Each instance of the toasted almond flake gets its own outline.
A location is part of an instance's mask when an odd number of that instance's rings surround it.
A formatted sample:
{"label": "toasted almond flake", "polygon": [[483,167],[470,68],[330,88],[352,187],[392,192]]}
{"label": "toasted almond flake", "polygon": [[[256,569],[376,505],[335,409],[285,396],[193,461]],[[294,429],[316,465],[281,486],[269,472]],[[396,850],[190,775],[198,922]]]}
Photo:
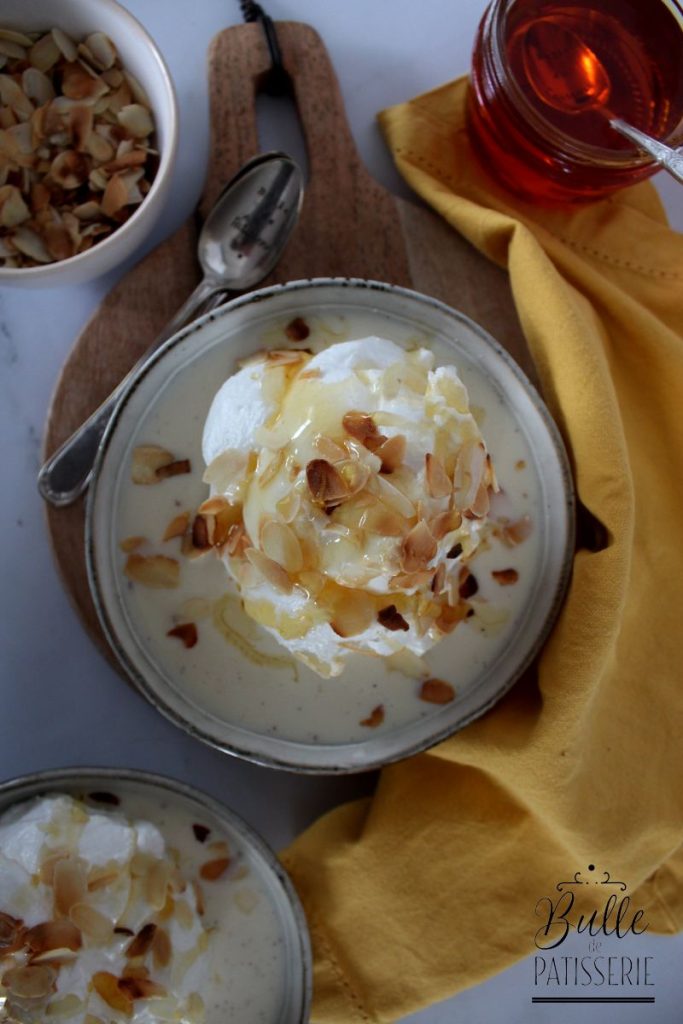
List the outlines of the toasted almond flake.
{"label": "toasted almond flake", "polygon": [[133,1010],[133,1001],[129,994],[122,990],[118,978],[109,972],[100,971],[94,973],[92,977],[92,985],[97,993],[109,1007],[122,1013],[127,1017],[131,1017]]}
{"label": "toasted almond flake", "polygon": [[519,574],[517,570],[513,568],[508,568],[501,570],[493,570],[491,574],[494,580],[501,586],[509,586],[515,584],[519,578]]}
{"label": "toasted almond flake", "polygon": [[116,60],[117,56],[116,48],[108,36],[101,32],[95,32],[86,37],[85,44],[96,63],[95,66],[101,71],[107,71],[112,68]]}
{"label": "toasted almond flake", "polygon": [[380,433],[371,415],[361,412],[352,410],[343,415],[342,424],[346,432],[370,450],[373,451],[386,441],[386,437]]}
{"label": "toasted almond flake", "polygon": [[377,618],[378,622],[385,628],[391,631],[408,631],[410,627],[408,623],[405,619],[398,611],[395,604],[391,604],[378,611]]}
{"label": "toasted almond flake", "polygon": [[468,518],[484,518],[488,513],[490,505],[489,492],[485,483],[482,479],[476,495],[472,503],[465,513]]}
{"label": "toasted almond flake", "polygon": [[33,44],[33,39],[24,33],[12,29],[0,28],[0,39],[7,41],[13,42],[23,48],[30,48]]}
{"label": "toasted almond flake", "polygon": [[423,586],[429,583],[433,576],[433,570],[423,570],[417,572],[397,574],[390,579],[389,584],[391,590],[400,590],[409,591]]}
{"label": "toasted almond flake", "polygon": [[500,536],[504,543],[509,547],[513,547],[520,544],[529,537],[532,531],[532,522],[529,516],[525,516],[515,521],[504,524],[500,530]]}
{"label": "toasted almond flake", "polygon": [[446,572],[445,564],[443,562],[439,564],[436,572],[433,577],[431,585],[431,590],[434,595],[438,595],[443,591],[445,582]]}
{"label": "toasted almond flake", "polygon": [[231,557],[239,557],[243,555],[250,543],[248,536],[242,524],[235,524],[229,529],[225,544],[225,551]]}
{"label": "toasted almond flake", "polygon": [[329,508],[341,503],[348,497],[348,488],[337,468],[325,459],[313,459],[306,465],[306,477],[310,494],[314,503],[324,508]]}
{"label": "toasted almond flake", "polygon": [[400,562],[402,570],[406,573],[414,573],[426,569],[427,565],[435,557],[437,550],[437,544],[425,520],[420,520],[410,531],[403,540],[400,549]]}
{"label": "toasted almond flake", "polygon": [[265,523],[261,532],[261,547],[266,556],[281,566],[287,573],[296,574],[303,569],[303,557],[300,543],[294,531],[288,526],[283,523],[271,520]]}
{"label": "toasted almond flake", "polygon": [[105,867],[100,868],[92,868],[88,874],[88,892],[95,892],[107,887],[116,882],[121,878],[121,874],[119,870]]}
{"label": "toasted almond flake", "polygon": [[0,226],[10,228],[18,225],[30,218],[30,212],[23,199],[20,190],[12,185],[5,185],[0,188]]}
{"label": "toasted almond flake", "polygon": [[356,636],[364,632],[375,620],[375,606],[371,598],[361,590],[340,587],[335,589],[326,602],[330,617],[330,626],[335,633],[343,638]]}
{"label": "toasted almond flake", "polygon": [[457,601],[459,603],[442,605],[439,613],[434,622],[434,624],[439,631],[445,634],[449,634],[463,621],[468,617],[469,607],[464,601]]}
{"label": "toasted almond flake", "polygon": [[173,454],[158,446],[152,445],[140,445],[133,448],[131,467],[131,479],[134,484],[147,485],[158,483],[160,479],[157,475],[157,470],[174,462],[175,458]]}
{"label": "toasted almond flake", "polygon": [[205,862],[201,867],[199,873],[201,878],[207,881],[215,881],[224,875],[228,868],[231,862],[230,857],[222,856]]}
{"label": "toasted almond flake", "polygon": [[179,623],[168,631],[166,636],[176,638],[181,640],[185,648],[190,649],[194,647],[198,641],[198,632],[196,624],[192,622]]}
{"label": "toasted almond flake", "polygon": [[145,891],[146,897],[150,905],[155,909],[159,910],[165,905],[168,888],[171,878],[171,869],[167,861],[158,860],[154,860],[147,872],[145,879]]}
{"label": "toasted almond flake", "polygon": [[29,1000],[42,999],[55,989],[56,971],[50,965],[28,965],[14,967],[4,973],[2,977],[2,984],[8,989],[11,994],[19,999],[25,999]]}
{"label": "toasted almond flake", "polygon": [[12,244],[17,250],[37,263],[52,263],[53,259],[39,235],[24,224],[17,228],[12,237]]}
{"label": "toasted almond flake", "polygon": [[301,495],[296,491],[292,490],[284,497],[276,503],[276,511],[285,523],[289,524],[295,519],[299,512],[301,505]]}
{"label": "toasted almond flake", "polygon": [[347,450],[329,437],[318,433],[314,438],[313,444],[323,459],[331,463],[339,462],[347,459],[348,455]]}
{"label": "toasted almond flake", "polygon": [[[76,106],[70,111],[68,124],[73,146],[76,151],[80,153],[88,151],[88,143],[92,133],[94,115],[93,114],[92,108],[84,106]],[[89,173],[89,167],[86,172]]]}
{"label": "toasted almond flake", "polygon": [[463,511],[469,508],[476,498],[486,465],[486,452],[482,442],[467,441],[460,448],[456,461],[454,473],[454,490],[456,507]]}
{"label": "toasted almond flake", "polygon": [[29,51],[28,58],[32,66],[44,72],[48,71],[56,64],[60,57],[60,51],[51,33],[48,33],[34,43]]}
{"label": "toasted almond flake", "polygon": [[288,574],[283,567],[276,562],[269,558],[262,552],[255,548],[251,547],[246,549],[244,553],[250,564],[269,582],[278,590],[284,593],[291,593],[293,586],[292,582]]}
{"label": "toasted almond flake", "polygon": [[69,920],[65,919],[44,922],[33,927],[27,931],[24,937],[24,941],[33,954],[39,955],[48,951],[65,949],[75,951],[81,948],[81,936],[79,928]]}
{"label": "toasted almond flake", "polygon": [[359,725],[370,728],[377,728],[385,721],[385,711],[384,707],[381,703],[373,708],[369,716],[364,719],[360,720]]}
{"label": "toasted almond flake", "polygon": [[83,901],[87,892],[87,880],[84,862],[77,858],[64,858],[57,861],[54,866],[53,879],[54,904],[55,910],[59,915],[68,916],[72,906]]}
{"label": "toasted almond flake", "polygon": [[128,556],[124,568],[124,573],[133,581],[154,589],[172,589],[178,587],[180,582],[180,565],[177,560],[161,555],[142,556],[134,552]]}
{"label": "toasted almond flake", "polygon": [[155,472],[157,479],[161,480],[180,475],[185,475],[191,473],[191,465],[190,460],[186,459],[175,460],[170,463],[165,464],[158,467]]}
{"label": "toasted almond flake", "polygon": [[286,455],[284,450],[280,448],[270,459],[264,470],[257,475],[257,483],[260,488],[264,488],[270,484],[280,472],[285,462]]}
{"label": "toasted almond flake", "polygon": [[134,551],[146,543],[146,538],[139,535],[135,535],[123,539],[119,544],[120,550],[127,554]]}
{"label": "toasted almond flake", "polygon": [[384,476],[376,476],[373,482],[377,489],[377,493],[384,503],[389,506],[406,519],[410,519],[414,517],[416,513],[415,507],[408,497]]}
{"label": "toasted almond flake", "polygon": [[119,980],[119,988],[133,1000],[142,999],[148,999],[156,997],[162,997],[167,994],[167,990],[160,984],[150,979],[144,978],[125,977]]}
{"label": "toasted almond flake", "polygon": [[119,173],[116,173],[107,181],[101,203],[101,207],[104,214],[108,217],[112,217],[128,204],[128,190]]}
{"label": "toasted almond flake", "polygon": [[67,61],[72,62],[77,59],[77,48],[73,40],[59,28],[53,28],[51,34],[54,42],[63,56],[65,57]]}
{"label": "toasted almond flake", "polygon": [[190,516],[190,512],[183,512],[174,517],[168,524],[165,529],[162,540],[167,541],[184,535],[189,525]]}
{"label": "toasted almond flake", "polygon": [[73,905],[69,912],[69,919],[80,931],[84,935],[92,941],[98,943],[105,943],[110,939],[113,933],[113,926],[111,921],[89,904],[82,902]]}
{"label": "toasted almond flake", "polygon": [[435,678],[425,680],[420,689],[419,698],[423,701],[436,704],[446,704],[451,702],[455,697],[455,690],[451,684]]}
{"label": "toasted almond flake", "polygon": [[140,957],[144,957],[152,946],[157,930],[157,925],[153,923],[148,923],[141,928],[126,949],[125,954],[128,960]]}
{"label": "toasted almond flake", "polygon": [[172,952],[172,945],[167,931],[161,927],[157,927],[154,933],[151,946],[153,958],[154,967],[158,970],[167,966],[171,960]]}
{"label": "toasted almond flake", "polygon": [[459,529],[462,523],[462,514],[456,509],[449,509],[433,517],[429,522],[430,529],[435,539],[439,541],[449,533]]}
{"label": "toasted almond flake", "polygon": [[389,438],[380,445],[374,449],[375,455],[381,459],[381,473],[393,473],[401,466],[404,461],[407,441],[404,435],[399,434]]}
{"label": "toasted almond flake", "polygon": [[432,453],[426,453],[425,458],[425,474],[427,490],[431,497],[436,498],[441,498],[450,496],[452,489],[452,484],[440,459]]}

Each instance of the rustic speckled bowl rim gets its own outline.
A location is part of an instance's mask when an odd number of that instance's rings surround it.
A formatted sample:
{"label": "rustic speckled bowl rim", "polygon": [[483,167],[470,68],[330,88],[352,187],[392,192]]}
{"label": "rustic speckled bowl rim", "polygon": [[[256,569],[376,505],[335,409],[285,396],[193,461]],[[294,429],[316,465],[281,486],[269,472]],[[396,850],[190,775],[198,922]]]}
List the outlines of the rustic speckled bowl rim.
{"label": "rustic speckled bowl rim", "polygon": [[[542,650],[562,606],[572,573],[575,536],[575,494],[569,460],[559,431],[541,397],[514,359],[485,329],[464,314],[436,299],[414,290],[382,282],[355,278],[310,278],[267,287],[238,297],[190,324],[171,338],[147,360],[134,377],[117,405],[101,443],[87,497],[85,527],[86,566],[91,593],[101,626],[112,649],[127,675],[147,700],[168,719],[196,738],[221,751],[263,766],[305,774],[349,774],[377,769],[420,753],[438,744],[486,713],[508,692]],[[428,306],[472,331],[485,346],[502,361],[524,391],[541,420],[551,443],[561,477],[567,526],[555,587],[546,615],[526,653],[491,696],[460,720],[436,727],[429,736],[423,737],[392,754],[377,754],[360,763],[301,763],[289,758],[254,751],[235,742],[219,740],[188,720],[167,704],[129,657],[109,617],[106,598],[97,572],[94,512],[98,487],[110,442],[129,399],[148,372],[172,350],[208,323],[230,316],[233,310],[259,305],[278,295],[328,287],[368,290],[380,294],[390,294]],[[354,749],[383,746],[380,736],[345,745]],[[336,744],[307,744],[291,741],[292,748],[301,747],[326,749]]]}
{"label": "rustic speckled bowl rim", "polygon": [[117,784],[129,784],[153,791],[160,790],[173,797],[179,795],[207,811],[224,824],[228,834],[236,834],[242,842],[259,856],[277,883],[278,909],[288,914],[291,933],[297,940],[296,958],[298,962],[288,964],[285,980],[287,986],[295,976],[299,981],[301,995],[296,1015],[283,1024],[305,1024],[309,1020],[312,997],[312,955],[307,920],[302,906],[289,875],[266,842],[235,812],[216,799],[188,784],[167,776],[142,770],[84,766],[45,770],[27,774],[0,783],[0,815],[18,803],[50,793],[64,792],[72,794],[87,790],[116,789]]}

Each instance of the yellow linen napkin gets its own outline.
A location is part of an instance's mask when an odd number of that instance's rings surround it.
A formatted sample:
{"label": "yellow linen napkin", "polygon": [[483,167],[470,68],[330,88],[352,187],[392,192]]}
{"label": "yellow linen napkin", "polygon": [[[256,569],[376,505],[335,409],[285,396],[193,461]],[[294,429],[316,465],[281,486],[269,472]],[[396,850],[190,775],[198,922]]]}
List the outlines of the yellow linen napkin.
{"label": "yellow linen napkin", "polygon": [[683,238],[669,230],[654,189],[648,183],[573,212],[543,210],[510,198],[475,164],[464,131],[465,81],[458,81],[381,114],[380,121],[399,168],[411,186],[481,251],[508,269],[520,319],[550,406],[568,445],[580,500],[605,527],[607,544],[599,551],[578,550],[567,601],[538,666],[492,712],[428,753],[383,770],[375,797],[332,811],[298,839],[284,856],[311,919],[316,959],[314,1017],[315,1022],[391,1021],[486,978],[533,950],[535,901],[591,862],[627,883],[651,930],[670,932],[683,928],[683,492]]}

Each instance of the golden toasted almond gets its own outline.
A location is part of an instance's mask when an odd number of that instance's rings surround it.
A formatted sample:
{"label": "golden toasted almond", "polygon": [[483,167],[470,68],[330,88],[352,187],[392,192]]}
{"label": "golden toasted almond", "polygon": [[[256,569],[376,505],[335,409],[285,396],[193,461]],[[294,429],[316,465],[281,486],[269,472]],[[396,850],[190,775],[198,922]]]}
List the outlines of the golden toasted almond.
{"label": "golden toasted almond", "polygon": [[493,570],[491,574],[494,580],[501,586],[509,586],[515,584],[519,578],[519,574],[517,570],[512,568],[501,570]]}
{"label": "golden toasted almond", "polygon": [[13,967],[2,975],[2,983],[12,995],[19,999],[41,999],[56,989],[56,971],[50,965],[30,965]]}
{"label": "golden toasted almond", "polygon": [[446,704],[451,702],[455,696],[455,691],[452,685],[436,678],[425,680],[420,689],[419,698],[424,701],[436,704]]}
{"label": "golden toasted almond", "polygon": [[325,585],[325,576],[317,570],[305,570],[299,574],[298,581],[299,585],[304,588],[310,598],[316,598],[321,592]]}
{"label": "golden toasted almond", "polygon": [[343,416],[342,425],[348,434],[372,451],[376,449],[386,441],[386,437],[380,433],[371,415],[357,411],[349,411]]}
{"label": "golden toasted almond", "polygon": [[101,209],[105,216],[109,217],[113,217],[124,207],[128,204],[128,189],[120,173],[115,173],[108,181],[104,189],[101,204]]}
{"label": "golden toasted almond", "polygon": [[337,587],[329,596],[323,596],[321,600],[330,617],[330,626],[335,633],[343,638],[349,638],[363,633],[375,620],[375,606],[371,598],[363,591]]}
{"label": "golden toasted almond", "polygon": [[445,634],[451,633],[468,615],[469,607],[466,603],[460,601],[456,605],[446,604],[441,606],[438,616],[434,619],[434,624],[439,631]]}
{"label": "golden toasted almond", "polygon": [[75,904],[70,908],[69,915],[70,922],[84,935],[93,942],[103,943],[109,940],[114,932],[112,922],[96,909],[85,902]]}
{"label": "golden toasted almond", "polygon": [[207,881],[214,881],[222,877],[227,870],[231,862],[229,857],[225,856],[213,859],[206,862],[201,866],[199,873],[201,878]]}
{"label": "golden toasted almond", "polygon": [[172,950],[171,942],[167,931],[161,927],[157,927],[154,933],[151,945],[154,967],[158,970],[167,966],[171,960]]}
{"label": "golden toasted almond", "polygon": [[153,908],[159,910],[164,906],[167,896],[168,888],[171,878],[171,867],[167,861],[157,860],[153,860],[147,871],[145,878],[145,889],[146,899]]}
{"label": "golden toasted almond", "polygon": [[127,1017],[131,1017],[133,1010],[133,1001],[129,994],[122,990],[118,978],[109,972],[101,971],[94,973],[92,977],[92,986],[97,993],[109,1007],[120,1012]]}
{"label": "golden toasted almond", "polygon": [[425,458],[425,474],[427,490],[431,497],[436,498],[448,497],[451,493],[453,489],[452,483],[446,472],[443,464],[439,458],[432,453],[426,453]]}
{"label": "golden toasted almond", "polygon": [[496,494],[501,490],[498,482],[490,453],[486,453],[486,458],[484,474],[484,484]]}
{"label": "golden toasted almond", "polygon": [[149,978],[150,971],[144,964],[134,963],[128,960],[121,973],[121,978]]}
{"label": "golden toasted almond", "polygon": [[381,704],[373,708],[370,714],[367,718],[360,720],[359,725],[370,728],[377,728],[384,722],[385,716],[385,711],[384,706]]}
{"label": "golden toasted almond", "polygon": [[406,440],[405,436],[399,434],[387,439],[380,445],[374,449],[374,454],[381,459],[381,472],[387,474],[393,473],[401,466],[405,458],[406,444]]}
{"label": "golden toasted almond", "polygon": [[400,515],[407,519],[415,518],[416,512],[414,504],[404,493],[384,476],[376,476],[370,483],[376,487],[376,493],[384,503],[392,508]]}
{"label": "golden toasted almond", "polygon": [[55,911],[61,916],[67,917],[71,908],[85,899],[87,891],[87,875],[84,862],[77,858],[64,858],[57,861],[54,866],[52,887],[53,887]]}
{"label": "golden toasted almond", "polygon": [[344,480],[335,466],[324,459],[313,459],[306,465],[306,475],[308,486],[313,502],[323,508],[329,508],[341,503],[348,497],[348,489]]}
{"label": "golden toasted almond", "polygon": [[163,466],[171,464],[174,460],[173,454],[158,446],[152,445],[139,445],[134,448],[132,453],[131,474],[132,482],[136,484],[147,485],[159,483],[160,479],[157,475],[157,470]]}
{"label": "golden toasted almond", "polygon": [[401,569],[407,573],[413,573],[426,569],[427,565],[436,554],[437,550],[437,544],[425,520],[420,520],[404,538],[400,547],[400,561]]}
{"label": "golden toasted almond", "polygon": [[263,489],[271,483],[282,469],[284,465],[286,457],[286,453],[284,449],[280,449],[273,454],[264,470],[257,476],[257,482],[259,487]]}
{"label": "golden toasted almond", "polygon": [[126,949],[125,952],[127,959],[133,959],[139,957],[144,957],[152,946],[157,929],[157,925],[153,923],[148,923],[140,929]]}
{"label": "golden toasted almond", "polygon": [[65,189],[77,189],[87,181],[90,168],[88,159],[84,154],[71,150],[64,150],[55,157],[50,166],[50,177],[55,184]]}
{"label": "golden toasted almond", "polygon": [[162,538],[164,542],[184,535],[189,524],[190,516],[189,512],[183,512],[173,518],[167,525]]}
{"label": "golden toasted almond", "polygon": [[454,490],[456,507],[463,511],[470,508],[476,497],[486,466],[486,452],[482,443],[470,440],[465,442],[460,448],[456,461],[454,473]]}
{"label": "golden toasted almond", "polygon": [[150,113],[148,109],[140,104],[129,104],[123,106],[117,115],[118,121],[122,128],[127,132],[129,137],[136,139],[143,139],[150,135],[154,129],[153,121]]}
{"label": "golden toasted almond", "polygon": [[499,532],[502,540],[509,547],[513,547],[518,545],[528,538],[532,531],[532,522],[529,516],[525,516],[516,521],[503,524]]}
{"label": "golden toasted almond", "polygon": [[425,586],[430,583],[433,577],[433,570],[423,570],[418,572],[408,573],[401,573],[397,574],[390,579],[389,584],[391,590],[403,590],[408,591]]}
{"label": "golden toasted almond", "polygon": [[301,505],[301,495],[296,491],[292,490],[275,504],[276,511],[283,521],[288,524],[294,521],[299,512]]}
{"label": "golden toasted almond", "polygon": [[478,592],[479,586],[476,578],[465,565],[460,569],[459,580],[459,595],[461,599],[465,600],[473,596]]}
{"label": "golden toasted almond", "polygon": [[119,547],[122,552],[127,553],[134,551],[146,543],[147,539],[143,536],[136,535],[125,538],[119,543]]}
{"label": "golden toasted almond", "polygon": [[229,529],[225,543],[225,551],[232,557],[241,557],[248,546],[250,546],[250,541],[243,524],[234,524]]}
{"label": "golden toasted almond", "polygon": [[431,590],[434,595],[438,595],[443,591],[446,575],[445,563],[440,563],[432,579],[431,586]]}
{"label": "golden toasted almond", "polygon": [[370,467],[354,458],[340,462],[335,467],[339,471],[347,490],[347,496],[352,497],[360,493],[365,487],[370,477],[371,473]]}
{"label": "golden toasted almond", "polygon": [[189,459],[180,459],[158,467],[155,472],[157,479],[161,480],[180,475],[190,474],[191,470],[191,463]]}
{"label": "golden toasted almond", "polygon": [[119,986],[121,990],[133,1000],[142,999],[148,999],[154,997],[162,997],[166,995],[168,991],[162,985],[147,978],[125,977],[119,980]]}
{"label": "golden toasted almond", "polygon": [[339,462],[347,459],[348,455],[348,451],[332,439],[325,435],[317,434],[312,442],[314,446],[320,454],[322,458],[331,463]]}
{"label": "golden toasted almond", "polygon": [[392,604],[380,610],[377,615],[378,622],[387,629],[391,631],[408,631],[410,627],[408,623],[405,619],[398,611],[395,605]]}
{"label": "golden toasted almond", "polygon": [[284,568],[286,572],[296,574],[303,569],[303,557],[300,542],[294,532],[289,526],[271,519],[265,523],[261,531],[261,547],[266,556]]}
{"label": "golden toasted almond", "polygon": [[429,522],[430,531],[437,541],[443,539],[448,533],[459,529],[462,523],[462,514],[456,509],[450,509],[436,515]]}
{"label": "golden toasted almond", "polygon": [[402,537],[408,530],[408,521],[380,501],[362,509],[358,524],[360,528],[374,535],[390,537]]}
{"label": "golden toasted almond", "polygon": [[154,589],[172,589],[179,587],[180,577],[180,566],[177,560],[161,555],[143,556],[133,552],[128,556],[124,569],[125,574],[133,581]]}
{"label": "golden toasted almond", "polygon": [[293,586],[290,576],[281,565],[256,548],[250,547],[245,549],[244,554],[247,559],[262,576],[278,590],[284,593],[291,593]]}
{"label": "golden toasted almond", "polygon": [[488,513],[490,506],[490,501],[488,488],[482,479],[482,481],[471,505],[464,513],[467,518],[484,518]]}
{"label": "golden toasted almond", "polygon": [[92,867],[88,873],[88,892],[95,892],[107,887],[120,879],[121,873],[118,869],[114,868],[103,867]]}
{"label": "golden toasted almond", "polygon": [[306,340],[310,334],[310,328],[306,322],[302,317],[295,317],[285,328],[285,334],[292,342],[300,342]]}
{"label": "golden toasted almond", "polygon": [[48,951],[65,949],[76,951],[81,948],[81,934],[79,928],[68,919],[59,919],[41,923],[28,930],[25,935],[25,942],[33,954],[39,955]]}
{"label": "golden toasted almond", "polygon": [[198,632],[196,624],[192,622],[179,623],[168,631],[166,635],[181,640],[186,649],[191,649],[198,643]]}

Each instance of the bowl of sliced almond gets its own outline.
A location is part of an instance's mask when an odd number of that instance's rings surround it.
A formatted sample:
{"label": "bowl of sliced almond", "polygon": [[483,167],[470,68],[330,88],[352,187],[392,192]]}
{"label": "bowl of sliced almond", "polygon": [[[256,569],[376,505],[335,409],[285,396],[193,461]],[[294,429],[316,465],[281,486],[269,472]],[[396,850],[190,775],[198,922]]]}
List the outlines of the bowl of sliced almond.
{"label": "bowl of sliced almond", "polygon": [[0,284],[47,286],[78,283],[103,273],[122,262],[145,240],[161,212],[168,192],[177,145],[177,108],[173,84],[161,54],[143,26],[115,0],[64,0],[57,9],[45,0],[26,5],[22,0],[7,0],[0,14]]}

